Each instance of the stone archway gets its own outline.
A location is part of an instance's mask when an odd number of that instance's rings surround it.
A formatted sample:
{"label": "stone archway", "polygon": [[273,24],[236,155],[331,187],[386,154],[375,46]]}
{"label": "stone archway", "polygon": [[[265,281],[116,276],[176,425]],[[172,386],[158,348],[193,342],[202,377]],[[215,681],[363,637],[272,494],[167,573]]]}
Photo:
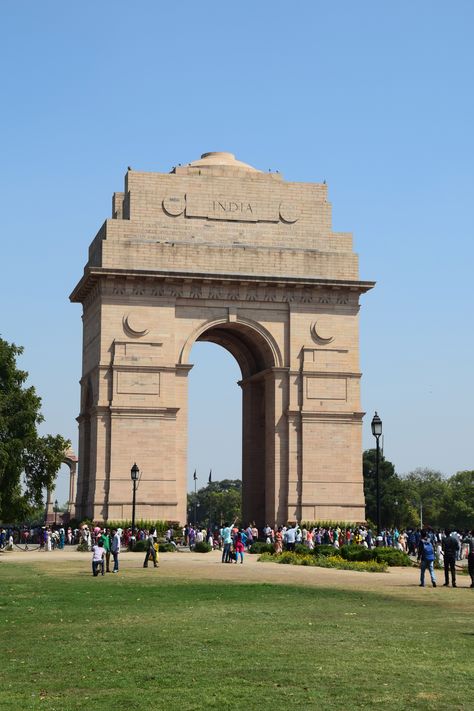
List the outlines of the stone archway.
{"label": "stone archway", "polygon": [[168,174],[127,172],[124,192],[114,194],[112,220],[107,220],[91,244],[86,270],[70,299],[83,304],[84,337],[81,409],[79,417],[79,469],[75,517],[89,516],[97,520],[131,519],[130,466],[136,461],[142,471],[137,496],[137,518],[186,521],[187,385],[190,351],[196,339],[218,343],[234,355],[242,371],[243,423],[243,500],[245,520],[254,519],[259,525],[297,519],[357,521],[365,518],[362,476],[358,344],[359,295],[374,285],[360,280],[349,234],[332,232],[326,184],[285,183],[280,175],[263,173],[225,153],[213,153]]}
{"label": "stone archway", "polygon": [[[76,493],[76,474],[78,459],[73,450],[69,448],[64,455],[63,461],[69,468],[69,492],[67,513],[61,515],[61,521],[66,524],[72,517],[75,505]],[[52,497],[52,490],[48,489],[46,492],[45,519],[45,523],[53,523],[57,518],[54,508]]]}
{"label": "stone archway", "polygon": [[286,436],[275,420],[277,384],[285,373],[278,345],[267,331],[258,324],[237,317],[231,321],[215,321],[200,328],[189,338],[181,355],[187,361],[190,347],[197,341],[211,342],[223,347],[234,356],[239,366],[242,377],[239,383],[242,390],[242,516],[245,521],[273,521],[286,516],[286,511],[279,508],[280,503],[275,494],[280,485],[279,478],[280,469],[275,469],[277,438]]}

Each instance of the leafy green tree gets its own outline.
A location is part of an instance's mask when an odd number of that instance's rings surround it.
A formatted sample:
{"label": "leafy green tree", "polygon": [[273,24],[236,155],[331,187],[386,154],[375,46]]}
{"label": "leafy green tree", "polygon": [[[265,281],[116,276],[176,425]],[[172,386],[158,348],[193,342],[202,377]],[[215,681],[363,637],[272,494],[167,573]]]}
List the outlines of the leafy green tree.
{"label": "leafy green tree", "polygon": [[418,468],[402,478],[402,483],[405,502],[411,514],[405,524],[419,526],[421,522],[421,509],[423,513],[423,526],[439,527],[445,525],[444,516],[449,489],[448,481],[441,472],[427,468]]}
{"label": "leafy green tree", "polygon": [[23,349],[0,338],[0,519],[4,521],[23,520],[42,504],[42,497],[44,488],[51,488],[62,462],[63,456],[70,443],[60,435],[39,437],[36,427],[44,420],[40,411],[41,401],[34,388],[24,386],[29,374],[17,367],[16,359],[22,353]]}
{"label": "leafy green tree", "polygon": [[[403,492],[403,488],[399,478],[396,473],[394,465],[380,453],[379,466],[380,495],[381,505],[381,518],[382,526],[401,526],[407,512]],[[377,518],[376,507],[376,448],[363,451],[363,464],[364,490],[366,506],[366,518],[375,524]]]}
{"label": "leafy green tree", "polygon": [[458,472],[447,480],[447,490],[442,509],[442,519],[443,525],[459,530],[474,529],[474,470]]}
{"label": "leafy green tree", "polygon": [[208,526],[211,516],[213,525],[221,526],[221,522],[233,521],[232,520],[241,518],[242,484],[241,480],[236,480],[225,479],[225,480],[212,482],[197,491],[196,495],[194,492],[188,494],[188,521],[194,522],[196,505],[197,523]]}

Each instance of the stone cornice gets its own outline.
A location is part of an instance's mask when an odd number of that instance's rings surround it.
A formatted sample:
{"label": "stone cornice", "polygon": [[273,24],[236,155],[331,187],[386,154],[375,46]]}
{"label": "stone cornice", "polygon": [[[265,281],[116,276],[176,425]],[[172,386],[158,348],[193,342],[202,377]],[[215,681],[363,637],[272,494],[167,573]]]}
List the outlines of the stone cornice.
{"label": "stone cornice", "polygon": [[301,409],[302,410],[292,410],[288,409],[285,413],[291,421],[301,416],[301,421],[322,420],[332,421],[336,420],[350,422],[357,421],[357,422],[361,421],[366,412],[338,411],[322,411],[318,412]]}
{"label": "stone cornice", "polygon": [[[87,267],[83,276],[69,297],[72,302],[84,304],[95,297],[99,292],[116,296],[161,297],[200,299],[218,299],[226,301],[244,301],[303,303],[338,303],[342,305],[357,302],[357,295],[366,292],[374,287],[374,281],[341,280],[290,276],[285,278],[281,276],[274,277],[270,276],[188,272],[152,271]],[[328,292],[333,292],[332,299]]]}

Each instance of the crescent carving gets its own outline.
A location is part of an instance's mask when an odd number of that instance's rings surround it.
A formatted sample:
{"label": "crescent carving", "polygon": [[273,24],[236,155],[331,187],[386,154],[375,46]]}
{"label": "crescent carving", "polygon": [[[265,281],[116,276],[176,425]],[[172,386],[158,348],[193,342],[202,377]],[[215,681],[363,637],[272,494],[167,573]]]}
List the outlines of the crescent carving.
{"label": "crescent carving", "polygon": [[310,330],[312,338],[316,343],[324,345],[331,343],[334,339],[334,337],[330,336],[332,337],[325,338],[318,334],[317,329],[317,322],[314,322],[311,326]]}
{"label": "crescent carving", "polygon": [[136,337],[140,337],[146,335],[150,330],[146,328],[143,328],[143,324],[139,318],[137,318],[137,315],[132,312],[123,318],[123,323],[124,331],[130,336]]}

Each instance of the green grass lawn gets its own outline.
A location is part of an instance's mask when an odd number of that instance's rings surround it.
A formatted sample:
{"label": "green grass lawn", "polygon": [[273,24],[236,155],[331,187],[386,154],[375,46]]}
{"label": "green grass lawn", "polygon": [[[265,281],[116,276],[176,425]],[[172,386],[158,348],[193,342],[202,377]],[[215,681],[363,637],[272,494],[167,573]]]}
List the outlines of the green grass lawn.
{"label": "green grass lawn", "polygon": [[159,572],[133,569],[123,574],[94,578],[69,563],[47,569],[39,565],[9,564],[0,566],[1,611],[0,711],[76,711],[209,710],[358,709],[473,709],[474,590],[423,591],[423,601],[413,600],[413,590],[393,596],[348,591],[265,584],[186,582],[162,579]]}

